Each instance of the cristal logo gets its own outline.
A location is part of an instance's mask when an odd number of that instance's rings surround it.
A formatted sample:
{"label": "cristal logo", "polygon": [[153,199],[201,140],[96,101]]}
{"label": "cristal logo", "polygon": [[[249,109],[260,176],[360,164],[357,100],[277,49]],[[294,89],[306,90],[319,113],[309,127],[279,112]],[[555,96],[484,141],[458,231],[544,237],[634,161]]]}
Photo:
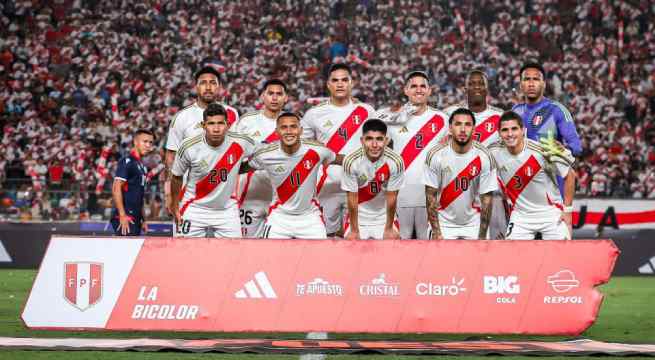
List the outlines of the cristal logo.
{"label": "cristal logo", "polygon": [[[508,276],[483,276],[483,292],[486,294],[504,294],[515,295],[520,293],[520,286],[518,283],[518,277],[514,275]],[[505,304],[512,304],[516,303],[516,298],[513,296],[500,296],[496,298],[496,303]]]}
{"label": "cristal logo", "polygon": [[386,276],[383,272],[375,278],[370,281],[370,283],[360,285],[359,290],[360,295],[365,296],[379,296],[383,297],[394,296],[399,296],[399,286],[396,284],[388,284],[385,278]]}
{"label": "cristal logo", "polygon": [[421,282],[416,285],[416,294],[420,296],[456,296],[463,292],[467,289],[463,286],[465,279],[463,278],[457,280],[457,277],[452,277],[450,284],[437,284],[430,282]]}

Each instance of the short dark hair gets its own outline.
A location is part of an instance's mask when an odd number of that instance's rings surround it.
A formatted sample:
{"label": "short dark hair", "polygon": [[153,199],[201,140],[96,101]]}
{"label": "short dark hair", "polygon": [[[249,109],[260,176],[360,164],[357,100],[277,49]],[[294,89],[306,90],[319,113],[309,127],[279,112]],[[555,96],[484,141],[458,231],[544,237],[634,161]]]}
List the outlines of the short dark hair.
{"label": "short dark hair", "polygon": [[344,63],[333,63],[330,67],[328,73],[328,77],[334,72],[338,70],[344,70],[350,75],[348,76],[352,76],[352,72],[351,67]]}
{"label": "short dark hair", "polygon": [[430,82],[428,74],[424,71],[420,70],[413,70],[406,74],[405,79],[405,83],[409,82],[412,78],[417,77],[421,77],[425,79],[428,84]]}
{"label": "short dark hair", "polygon": [[261,89],[260,94],[265,92],[268,87],[272,85],[278,85],[282,87],[284,89],[285,93],[289,90],[288,89],[286,85],[282,80],[278,79],[268,79],[264,84]]}
{"label": "short dark hair", "polygon": [[153,142],[155,139],[155,135],[153,131],[149,129],[143,128],[141,128],[137,130],[134,135],[134,138],[138,137],[140,135],[149,135],[153,137]]}
{"label": "short dark hair", "polygon": [[364,122],[364,123],[362,127],[362,134],[364,134],[370,131],[378,131],[386,135],[387,133],[387,125],[381,120],[377,118],[371,118]]}
{"label": "short dark hair", "polygon": [[452,124],[456,115],[466,115],[470,116],[472,120],[474,125],[475,125],[475,114],[470,110],[466,108],[458,108],[451,114],[448,121],[450,126],[450,124]]}
{"label": "short dark hair", "polygon": [[207,65],[205,66],[204,66],[194,74],[194,78],[196,82],[197,82],[200,76],[204,74],[211,74],[215,75],[220,85],[222,82],[220,73],[213,66]]}
{"label": "short dark hair", "polygon": [[297,119],[299,123],[301,121],[300,116],[293,112],[285,111],[287,112],[282,112],[281,115],[280,113],[276,119],[276,125],[282,117],[293,117]]}
{"label": "short dark hair", "polygon": [[511,111],[507,111],[502,114],[499,120],[499,130],[502,125],[502,123],[506,121],[510,121],[514,120],[518,123],[521,128],[525,127],[523,121],[521,117],[518,113],[515,112],[510,110]]}
{"label": "short dark hair", "polygon": [[476,74],[481,76],[484,80],[487,86],[489,85],[488,77],[484,70],[480,69],[474,69],[470,71],[469,71],[466,78],[466,86],[468,86],[468,82],[471,76]]}
{"label": "short dark hair", "polygon": [[213,103],[208,104],[204,111],[203,112],[203,122],[207,120],[208,117],[213,116],[223,116],[227,122],[227,112],[225,108],[220,104],[215,102],[211,102]]}
{"label": "short dark hair", "polygon": [[525,70],[531,68],[536,69],[540,71],[545,81],[546,77],[546,73],[543,67],[539,62],[535,61],[529,61],[525,63],[524,64],[520,70],[519,77],[522,78],[522,75]]}

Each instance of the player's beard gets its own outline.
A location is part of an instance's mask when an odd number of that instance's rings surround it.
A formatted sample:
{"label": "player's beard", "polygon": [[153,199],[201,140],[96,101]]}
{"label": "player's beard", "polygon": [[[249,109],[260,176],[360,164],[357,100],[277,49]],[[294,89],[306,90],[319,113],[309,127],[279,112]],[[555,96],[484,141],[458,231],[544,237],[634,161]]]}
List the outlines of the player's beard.
{"label": "player's beard", "polygon": [[458,137],[453,137],[453,139],[458,146],[463,147],[467,146],[471,141],[472,140],[472,136],[468,136],[468,137],[465,141],[461,141],[456,138]]}
{"label": "player's beard", "polygon": [[214,102],[216,101],[218,97],[217,94],[206,94],[208,93],[201,95],[201,99],[205,104],[209,104]]}

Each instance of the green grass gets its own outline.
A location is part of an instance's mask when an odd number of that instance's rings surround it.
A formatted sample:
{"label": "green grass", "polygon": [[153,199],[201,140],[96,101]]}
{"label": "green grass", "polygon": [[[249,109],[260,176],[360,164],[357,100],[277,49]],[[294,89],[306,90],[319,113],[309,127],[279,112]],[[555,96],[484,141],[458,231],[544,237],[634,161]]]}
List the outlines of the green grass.
{"label": "green grass", "polygon": [[[632,343],[648,343],[655,344],[655,279],[647,277],[618,277],[601,287],[601,291],[606,295],[597,322],[581,336],[599,341]],[[19,318],[36,272],[32,270],[0,270],[0,337],[74,337],[97,338],[178,338],[193,339],[246,337],[253,338],[303,338],[305,334],[274,334],[266,333],[244,334],[172,332],[82,332],[34,331],[25,328]],[[297,359],[298,355],[236,355],[214,354],[158,353],[113,352],[99,352],[81,351],[77,352],[35,351],[0,351],[0,359],[128,359],[194,359],[202,357],[204,359]],[[416,335],[344,334],[337,334],[332,338],[339,339],[430,340],[463,340],[469,336],[463,335],[428,334]],[[328,359],[418,359],[414,356],[330,355]],[[564,337],[530,336],[509,336],[485,336],[495,340],[548,340],[553,341],[565,339]],[[510,359],[515,357],[503,357],[503,359]]]}

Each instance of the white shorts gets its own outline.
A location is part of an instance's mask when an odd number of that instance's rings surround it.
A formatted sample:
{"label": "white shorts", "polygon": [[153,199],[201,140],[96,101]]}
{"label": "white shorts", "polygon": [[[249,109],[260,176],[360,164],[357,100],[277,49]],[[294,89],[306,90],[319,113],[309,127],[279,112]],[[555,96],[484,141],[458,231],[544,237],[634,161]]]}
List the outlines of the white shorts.
{"label": "white shorts", "polygon": [[320,209],[315,208],[306,214],[296,215],[287,214],[275,209],[268,215],[263,232],[263,238],[280,239],[288,239],[292,238],[303,239],[327,239],[327,234]]}
{"label": "white shorts", "polygon": [[505,236],[506,239],[511,240],[530,240],[534,239],[537,232],[541,232],[543,240],[570,240],[571,236],[567,225],[564,221],[560,221],[559,218],[544,221],[539,223],[535,222],[530,223],[520,221],[510,218]]}
{"label": "white shorts", "polygon": [[[379,240],[383,239],[384,234],[384,230],[385,224],[365,225],[362,224],[360,218],[359,231],[360,239],[365,240],[372,239]],[[349,221],[347,221],[345,227],[344,237],[349,234],[351,229]],[[399,231],[398,221],[396,220],[393,225],[394,229],[397,231]]]}
{"label": "white shorts", "polygon": [[242,237],[238,206],[235,205],[229,208],[221,210],[214,210],[200,209],[192,207],[187,208],[182,217],[182,224],[179,226],[173,222],[173,231],[174,237],[198,237],[205,238],[209,237],[224,238],[240,238]]}
{"label": "white shorts", "polygon": [[336,192],[329,192],[329,188],[323,190],[319,195],[319,202],[321,206],[325,223],[326,230],[329,235],[343,229],[343,219],[346,212],[346,205],[345,201],[346,195],[344,191]]}
{"label": "white shorts", "polygon": [[263,232],[268,210],[270,203],[263,201],[244,201],[239,211],[241,225],[243,232],[243,236],[246,238],[258,238],[262,237]]}
{"label": "white shorts", "polygon": [[403,239],[409,239],[413,238],[414,231],[416,231],[416,239],[429,239],[428,233],[429,227],[427,216],[426,208],[424,205],[419,207],[398,207],[396,211],[399,224],[400,237]]}

